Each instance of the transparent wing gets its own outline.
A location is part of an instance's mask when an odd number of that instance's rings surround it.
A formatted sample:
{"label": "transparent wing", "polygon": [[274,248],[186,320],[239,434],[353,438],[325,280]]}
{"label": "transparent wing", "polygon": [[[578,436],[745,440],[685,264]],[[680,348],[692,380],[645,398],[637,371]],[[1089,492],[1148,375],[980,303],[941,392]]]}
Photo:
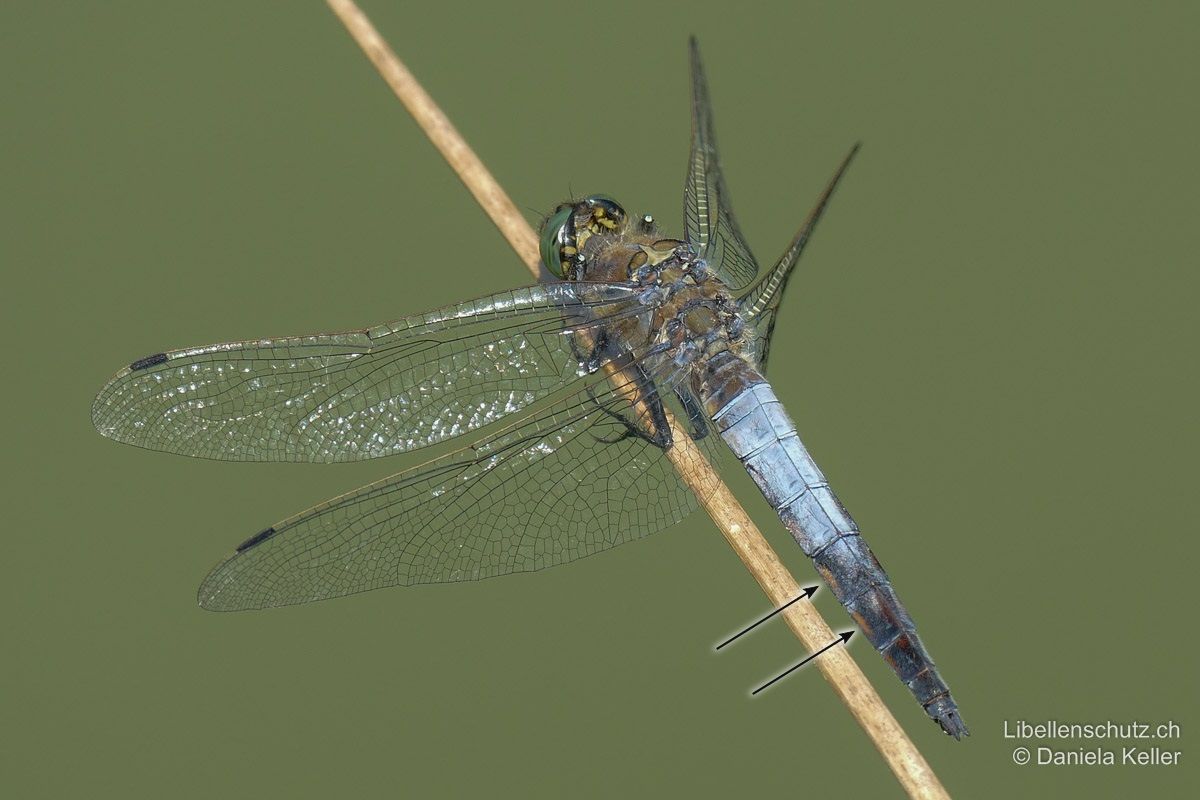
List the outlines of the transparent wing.
{"label": "transparent wing", "polygon": [[749,326],[752,337],[751,350],[754,362],[759,369],[765,373],[771,338],[783,295],[796,266],[843,176],[859,150],[860,145],[856,143],[843,160],[781,257],[765,276],[739,300],[740,307]]}
{"label": "transparent wing", "polygon": [[594,283],[552,283],[509,291],[366,329],[329,334],[246,341],[161,353],[136,361],[116,375],[97,396],[92,409],[93,422],[102,435],[140,447],[212,459],[242,461],[339,462],[379,457],[417,449],[477,429],[526,407],[598,366],[577,348],[575,336],[627,316],[648,313],[627,285]]}
{"label": "transparent wing", "polygon": [[[710,435],[664,448],[651,440],[657,424],[650,413],[635,415],[623,389],[634,388],[645,397],[644,387],[626,386],[619,390],[601,373],[584,378],[584,388],[471,445],[322,504],[279,523],[250,539],[206,577],[199,590],[199,604],[210,610],[241,610],[303,603],[390,586],[474,580],[559,565],[635,540],[676,522],[697,506],[697,495],[684,486],[666,455],[669,448],[676,460],[701,458],[718,437]],[[675,435],[687,437],[684,421]]]}
{"label": "transparent wing", "polygon": [[692,92],[692,136],[689,169],[684,192],[684,215],[687,240],[730,287],[736,290],[749,285],[758,273],[758,266],[738,227],[721,171],[708,89],[697,40],[693,37],[690,41]]}
{"label": "transparent wing", "polygon": [[754,364],[759,371],[766,375],[767,362],[771,340],[776,322],[778,306],[773,306],[763,310],[749,320],[747,328],[750,356]]}

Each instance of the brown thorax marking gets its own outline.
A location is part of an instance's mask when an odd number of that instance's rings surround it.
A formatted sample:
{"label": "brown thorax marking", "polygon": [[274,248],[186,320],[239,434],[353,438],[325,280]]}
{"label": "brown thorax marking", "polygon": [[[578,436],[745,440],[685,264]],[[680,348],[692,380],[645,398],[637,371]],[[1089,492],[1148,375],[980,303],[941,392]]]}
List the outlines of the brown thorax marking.
{"label": "brown thorax marking", "polygon": [[712,272],[686,242],[661,236],[649,215],[633,221],[627,215],[615,220],[597,206],[585,219],[575,218],[575,253],[566,254],[576,257],[574,274],[577,280],[634,283],[643,289],[641,300],[652,312],[649,323],[617,323],[618,332],[639,351],[667,346],[675,352],[675,360],[682,366],[700,357],[728,350],[740,355],[747,344],[742,320],[735,302],[721,279]]}

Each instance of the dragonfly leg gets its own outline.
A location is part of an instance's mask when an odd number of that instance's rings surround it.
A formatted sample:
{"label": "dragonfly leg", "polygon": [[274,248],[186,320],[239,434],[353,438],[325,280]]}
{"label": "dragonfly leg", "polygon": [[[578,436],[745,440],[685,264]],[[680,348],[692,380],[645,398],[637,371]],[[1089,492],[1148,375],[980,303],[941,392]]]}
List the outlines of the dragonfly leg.
{"label": "dragonfly leg", "polygon": [[660,396],[653,381],[639,363],[630,363],[621,369],[622,376],[628,376],[638,403],[644,410],[640,419],[632,420],[625,414],[612,409],[597,400],[597,404],[606,415],[620,423],[624,429],[620,434],[610,438],[594,437],[602,443],[613,444],[632,437],[639,438],[663,450],[669,448],[673,442],[671,431]]}
{"label": "dragonfly leg", "polygon": [[568,339],[573,354],[578,360],[581,366],[589,373],[593,373],[599,370],[603,364],[613,356],[613,349],[607,332],[602,328],[592,337],[586,337],[582,335],[573,336]]}
{"label": "dragonfly leg", "polygon": [[683,406],[691,425],[690,437],[697,442],[709,433],[705,417],[699,402],[690,391],[682,387],[676,387],[673,391]]}

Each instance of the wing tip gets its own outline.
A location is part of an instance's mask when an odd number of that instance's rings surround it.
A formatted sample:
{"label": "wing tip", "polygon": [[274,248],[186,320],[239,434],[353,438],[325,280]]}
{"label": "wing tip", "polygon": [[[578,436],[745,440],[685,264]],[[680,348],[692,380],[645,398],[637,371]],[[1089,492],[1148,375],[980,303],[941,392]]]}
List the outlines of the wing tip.
{"label": "wing tip", "polygon": [[232,559],[236,557],[236,553],[212,569],[205,577],[198,588],[196,598],[198,606],[205,611],[221,613],[248,610],[250,606],[242,605],[231,599],[230,595],[224,591],[226,582],[223,572]]}
{"label": "wing tip", "polygon": [[689,59],[693,75],[693,89],[695,90],[704,86],[705,82],[704,68],[698,38],[693,34],[688,36],[688,43]]}
{"label": "wing tip", "polygon": [[260,544],[275,535],[277,531],[275,527],[271,526],[255,534],[247,539],[237,546],[235,551],[238,555]]}
{"label": "wing tip", "polygon": [[137,444],[137,442],[119,435],[118,425],[107,418],[109,413],[115,411],[114,389],[133,373],[145,370],[167,363],[171,356],[166,352],[159,352],[134,360],[120,370],[108,380],[93,399],[91,407],[91,420],[94,427],[102,436],[122,443]]}
{"label": "wing tip", "polygon": [[90,411],[90,418],[93,426],[100,435],[118,442],[123,441],[119,438],[117,425],[109,417],[109,413],[113,404],[109,395],[110,389],[123,375],[128,374],[126,370],[122,370],[103,387],[93,400]]}
{"label": "wing tip", "polygon": [[233,565],[241,563],[241,557],[249,551],[276,535],[279,531],[274,525],[260,531],[239,544],[233,553],[212,569],[204,578],[197,590],[196,601],[201,609],[214,612],[231,612],[262,609],[278,603],[264,602],[255,594],[248,595],[244,592],[237,591],[238,584],[232,571]]}

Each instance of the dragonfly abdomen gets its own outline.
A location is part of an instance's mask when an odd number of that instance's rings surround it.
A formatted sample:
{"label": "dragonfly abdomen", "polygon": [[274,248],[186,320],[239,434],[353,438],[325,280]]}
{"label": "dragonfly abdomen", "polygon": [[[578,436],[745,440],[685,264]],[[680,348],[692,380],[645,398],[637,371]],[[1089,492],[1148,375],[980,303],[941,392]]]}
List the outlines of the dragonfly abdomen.
{"label": "dragonfly abdomen", "polygon": [[958,738],[967,733],[948,689],[916,633],[915,625],[896,595],[888,577],[799,438],[796,429],[764,377],[746,361],[729,352],[715,356],[697,390],[723,439],[741,462],[806,555],[812,558],[821,576],[872,643],[931,716],[948,733]]}

